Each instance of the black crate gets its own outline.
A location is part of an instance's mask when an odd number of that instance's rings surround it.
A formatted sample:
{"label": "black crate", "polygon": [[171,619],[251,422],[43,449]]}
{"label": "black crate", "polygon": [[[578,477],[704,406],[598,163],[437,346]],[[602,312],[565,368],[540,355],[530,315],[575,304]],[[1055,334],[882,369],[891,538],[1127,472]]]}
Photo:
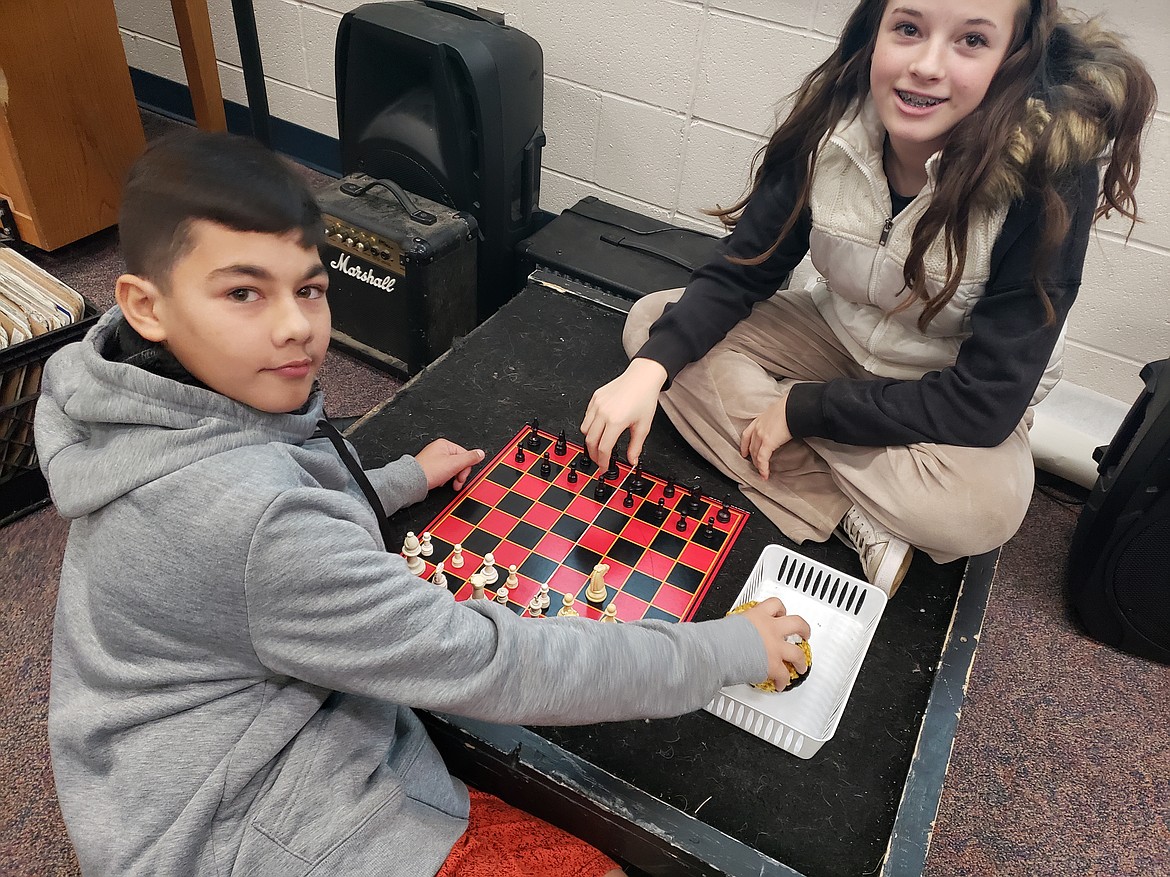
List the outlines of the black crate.
{"label": "black crate", "polygon": [[0,387],[4,392],[0,399],[12,397],[8,403],[0,405],[0,527],[45,505],[49,498],[47,483],[40,471],[33,441],[33,420],[44,366],[50,356],[67,344],[80,340],[100,315],[87,300],[83,317],[79,322],[0,350]]}

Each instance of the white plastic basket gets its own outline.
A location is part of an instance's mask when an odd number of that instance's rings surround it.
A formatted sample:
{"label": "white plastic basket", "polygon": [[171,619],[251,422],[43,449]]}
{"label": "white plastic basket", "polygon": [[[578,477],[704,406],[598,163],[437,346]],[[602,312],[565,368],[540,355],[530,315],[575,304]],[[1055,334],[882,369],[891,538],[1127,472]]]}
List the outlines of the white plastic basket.
{"label": "white plastic basket", "polygon": [[708,711],[800,758],[811,758],[835,732],[888,598],[881,589],[778,545],[766,546],[734,605],[775,596],[783,601],[789,614],[802,615],[811,627],[812,669],[806,681],[794,690],[769,693],[747,685],[725,686],[706,707]]}

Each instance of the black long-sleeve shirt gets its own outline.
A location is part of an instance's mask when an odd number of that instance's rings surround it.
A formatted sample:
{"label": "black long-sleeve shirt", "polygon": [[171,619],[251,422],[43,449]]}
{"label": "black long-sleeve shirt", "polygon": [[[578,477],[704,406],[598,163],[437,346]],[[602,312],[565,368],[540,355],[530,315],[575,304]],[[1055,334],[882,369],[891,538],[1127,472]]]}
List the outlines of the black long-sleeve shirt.
{"label": "black long-sleeve shirt", "polygon": [[[1079,287],[1098,191],[1097,169],[1090,163],[1072,180],[1064,196],[1070,212],[1070,226],[1042,282],[1055,311],[1055,320],[1046,325],[1044,307],[1033,284],[1033,258],[1042,234],[1041,209],[1035,198],[1012,202],[992,250],[990,275],[984,293],[971,310],[969,337],[961,345],[954,365],[911,380],[880,378],[797,383],[786,401],[788,425],[794,437],[823,437],[850,445],[883,446],[921,442],[982,447],[995,447],[1009,436],[1023,416],[1041,379]],[[682,298],[667,308],[636,355],[662,363],[671,381],[684,366],[702,357],[759,302],[774,295],[782,280],[807,253],[812,222],[808,209],[766,262],[753,266],[737,264],[725,257],[753,258],[771,247],[794,202],[796,189],[792,174],[776,173],[754,194],[737,225],[709,262],[696,270]]]}

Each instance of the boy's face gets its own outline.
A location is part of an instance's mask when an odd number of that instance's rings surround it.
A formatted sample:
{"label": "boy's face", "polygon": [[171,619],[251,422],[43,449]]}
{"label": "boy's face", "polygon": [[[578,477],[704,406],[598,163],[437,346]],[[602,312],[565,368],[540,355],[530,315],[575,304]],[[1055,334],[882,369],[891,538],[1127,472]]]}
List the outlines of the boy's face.
{"label": "boy's face", "polygon": [[169,291],[156,296],[154,311],[162,340],[189,372],[213,390],[267,413],[292,412],[305,404],[325,356],[330,338],[330,313],[326,298],[327,274],[315,247],[302,247],[298,231],[282,235],[237,231],[202,219],[192,225],[189,251],[176,262],[170,274]]}

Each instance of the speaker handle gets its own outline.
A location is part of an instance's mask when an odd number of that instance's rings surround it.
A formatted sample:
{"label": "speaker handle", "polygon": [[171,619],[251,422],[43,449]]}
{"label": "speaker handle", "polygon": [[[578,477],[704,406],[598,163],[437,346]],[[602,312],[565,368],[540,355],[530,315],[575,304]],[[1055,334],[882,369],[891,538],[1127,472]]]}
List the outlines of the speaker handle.
{"label": "speaker handle", "polygon": [[[1147,412],[1154,397],[1158,394],[1159,384],[1170,364],[1170,360],[1161,360],[1145,364],[1138,375],[1145,382],[1145,388],[1127,413],[1110,444],[1096,449],[1093,456],[1098,463],[1098,474],[1105,476],[1118,465],[1129,450],[1136,444],[1136,440],[1145,423]],[[1167,391],[1170,392],[1170,386],[1166,386]]]}
{"label": "speaker handle", "polygon": [[546,136],[542,129],[537,129],[524,149],[522,161],[521,176],[521,203],[524,211],[523,218],[523,225],[528,226],[531,221],[533,211],[537,206],[533,196],[538,187],[541,167],[540,151],[546,144]]}
{"label": "speaker handle", "polygon": [[339,187],[341,192],[349,196],[360,197],[374,187],[380,186],[390,191],[412,219],[424,225],[433,225],[436,221],[435,215],[418,207],[411,198],[409,194],[396,183],[388,179],[376,179],[362,185],[351,182],[343,182]]}
{"label": "speaker handle", "polygon": [[467,7],[445,0],[422,0],[426,7],[472,20],[480,21],[497,26],[501,26],[502,22],[486,17],[478,12]]}

